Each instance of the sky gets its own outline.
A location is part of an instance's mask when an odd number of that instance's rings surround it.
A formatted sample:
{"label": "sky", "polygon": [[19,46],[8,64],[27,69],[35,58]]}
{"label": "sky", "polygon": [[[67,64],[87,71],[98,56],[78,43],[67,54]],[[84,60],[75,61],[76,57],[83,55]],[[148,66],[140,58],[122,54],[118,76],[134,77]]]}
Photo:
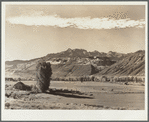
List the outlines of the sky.
{"label": "sky", "polygon": [[134,52],[138,50],[145,50],[145,5],[16,5],[12,5],[6,5],[5,10],[5,60],[27,60],[40,57],[45,56],[50,53],[55,53],[67,50],[69,48],[74,49],[78,48],[80,49],[84,49],[88,51],[92,51],[107,52],[111,51],[123,53],[127,53]]}

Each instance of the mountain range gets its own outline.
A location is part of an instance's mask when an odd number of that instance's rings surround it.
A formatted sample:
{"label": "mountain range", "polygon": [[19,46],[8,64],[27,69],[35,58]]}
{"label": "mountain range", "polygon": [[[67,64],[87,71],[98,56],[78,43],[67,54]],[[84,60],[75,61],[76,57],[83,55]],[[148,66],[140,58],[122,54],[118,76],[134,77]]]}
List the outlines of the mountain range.
{"label": "mountain range", "polygon": [[145,74],[145,52],[144,50],[140,50],[136,52],[130,53],[127,54],[114,52],[110,51],[107,53],[97,51],[89,52],[87,50],[81,49],[70,49],[70,48],[65,51],[64,51],[57,53],[47,54],[46,56],[34,59],[24,61],[24,60],[5,61],[5,76],[8,77],[12,77],[19,78],[17,77],[24,78],[35,78],[35,72],[36,66],[39,60],[43,59],[47,62],[51,63],[53,75],[52,76],[53,78],[58,77],[70,77],[91,76],[91,75],[100,76],[104,75],[111,76],[144,76]]}

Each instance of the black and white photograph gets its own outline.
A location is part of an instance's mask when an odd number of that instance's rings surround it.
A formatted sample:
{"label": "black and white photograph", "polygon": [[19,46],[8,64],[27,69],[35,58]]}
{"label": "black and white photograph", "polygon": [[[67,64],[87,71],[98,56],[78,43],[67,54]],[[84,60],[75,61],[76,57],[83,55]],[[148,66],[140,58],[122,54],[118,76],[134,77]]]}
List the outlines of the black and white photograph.
{"label": "black and white photograph", "polygon": [[[148,50],[147,14],[147,2],[2,2],[2,77],[1,81],[2,87],[2,108],[4,112],[4,119],[13,120],[9,116],[19,118],[19,113],[26,112],[27,116],[31,116],[38,118],[42,116],[42,112],[47,114],[46,120],[58,120],[60,119],[52,119],[57,116],[61,118],[60,120],[69,119],[70,121],[72,116],[76,119],[83,120],[91,118],[91,120],[105,120],[109,120],[111,115],[111,120],[131,119],[136,120],[147,120],[147,93],[148,81],[147,77],[148,59],[147,60]],[[39,114],[31,115],[32,111],[37,112]],[[111,114],[106,115],[105,112],[110,112]],[[120,116],[121,112],[126,114]],[[7,112],[13,114],[11,115],[5,113]],[[34,119],[30,117],[32,121]]]}

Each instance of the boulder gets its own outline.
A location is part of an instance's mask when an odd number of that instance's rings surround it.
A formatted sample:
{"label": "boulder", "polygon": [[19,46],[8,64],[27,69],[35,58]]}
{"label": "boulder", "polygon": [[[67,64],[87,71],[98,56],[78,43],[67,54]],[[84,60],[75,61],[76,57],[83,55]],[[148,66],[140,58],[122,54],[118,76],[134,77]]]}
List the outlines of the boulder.
{"label": "boulder", "polygon": [[49,89],[50,83],[52,72],[51,66],[50,62],[46,63],[45,61],[42,61],[38,63],[36,67],[36,77],[37,81],[36,85],[39,91],[40,92],[44,92]]}
{"label": "boulder", "polygon": [[12,87],[19,90],[25,90],[30,91],[31,89],[31,87],[27,85],[23,84],[25,83],[19,82],[17,83]]}

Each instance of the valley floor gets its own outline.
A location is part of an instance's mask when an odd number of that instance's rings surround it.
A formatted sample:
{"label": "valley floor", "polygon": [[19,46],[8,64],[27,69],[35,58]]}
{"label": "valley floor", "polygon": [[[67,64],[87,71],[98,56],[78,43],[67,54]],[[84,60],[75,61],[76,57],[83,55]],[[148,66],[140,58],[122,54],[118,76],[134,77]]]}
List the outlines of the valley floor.
{"label": "valley floor", "polygon": [[[36,94],[29,91],[24,91],[16,90],[12,89],[12,86],[17,82],[10,82],[6,81],[7,86],[5,93],[5,109],[63,109],[68,110],[66,109],[77,110],[129,110],[144,110],[145,108],[145,86],[141,85],[142,84],[132,85],[124,85],[119,83],[99,82],[74,82],[68,81],[70,82],[58,81],[51,81],[50,90],[49,92],[45,93],[40,93]],[[24,84],[31,85],[35,83],[35,81],[23,81]]]}

